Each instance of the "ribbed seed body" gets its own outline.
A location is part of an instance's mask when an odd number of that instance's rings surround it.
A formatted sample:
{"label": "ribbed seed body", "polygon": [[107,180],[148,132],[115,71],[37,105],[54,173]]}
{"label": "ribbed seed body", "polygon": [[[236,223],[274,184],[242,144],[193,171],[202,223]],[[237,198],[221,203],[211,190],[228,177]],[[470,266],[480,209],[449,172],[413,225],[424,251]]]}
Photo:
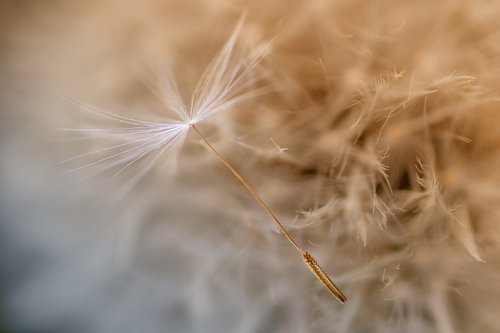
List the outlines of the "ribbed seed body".
{"label": "ribbed seed body", "polygon": [[339,300],[339,302],[343,304],[347,302],[347,298],[334,283],[323,269],[319,265],[315,259],[307,252],[303,252],[303,259],[307,265],[314,274],[325,286],[329,290],[331,294]]}

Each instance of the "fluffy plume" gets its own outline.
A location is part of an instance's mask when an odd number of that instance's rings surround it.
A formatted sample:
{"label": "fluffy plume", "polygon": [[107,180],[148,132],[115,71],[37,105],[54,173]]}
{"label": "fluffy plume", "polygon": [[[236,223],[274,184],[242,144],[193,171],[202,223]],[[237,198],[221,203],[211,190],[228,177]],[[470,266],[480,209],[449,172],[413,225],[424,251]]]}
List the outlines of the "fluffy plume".
{"label": "fluffy plume", "polygon": [[272,43],[261,44],[245,57],[236,61],[234,54],[235,46],[243,25],[245,16],[243,15],[232,34],[200,80],[192,95],[190,107],[188,109],[183,101],[174,78],[170,70],[163,71],[163,76],[160,81],[163,85],[159,88],[162,93],[161,98],[167,110],[175,112],[179,119],[178,121],[167,120],[159,122],[144,121],[118,115],[82,103],[78,103],[81,109],[129,126],[121,129],[100,129],[96,128],[82,129],[65,129],[66,131],[85,132],[92,134],[99,134],[98,139],[106,139],[105,135],[125,138],[126,142],[69,158],[61,164],[104,153],[108,155],[92,162],[69,170],[73,172],[94,167],[98,170],[92,175],[111,169],[117,169],[111,177],[115,178],[125,172],[128,168],[140,161],[145,165],[141,171],[132,176],[133,184],[153,166],[158,159],[173,149],[175,145],[183,141],[190,127],[217,113],[233,109],[243,102],[269,90],[266,86],[258,88],[254,85],[262,79],[262,72],[252,72],[269,50]]}

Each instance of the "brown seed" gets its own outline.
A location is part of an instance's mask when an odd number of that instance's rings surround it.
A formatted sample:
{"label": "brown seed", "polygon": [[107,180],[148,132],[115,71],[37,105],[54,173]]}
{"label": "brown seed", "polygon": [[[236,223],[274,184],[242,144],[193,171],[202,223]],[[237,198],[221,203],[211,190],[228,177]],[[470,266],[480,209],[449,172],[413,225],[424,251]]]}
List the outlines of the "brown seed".
{"label": "brown seed", "polygon": [[319,265],[315,259],[307,252],[303,252],[303,258],[306,263],[310,269],[315,275],[325,286],[329,290],[331,294],[339,300],[339,302],[343,304],[347,302],[347,298],[334,283],[323,269]]}

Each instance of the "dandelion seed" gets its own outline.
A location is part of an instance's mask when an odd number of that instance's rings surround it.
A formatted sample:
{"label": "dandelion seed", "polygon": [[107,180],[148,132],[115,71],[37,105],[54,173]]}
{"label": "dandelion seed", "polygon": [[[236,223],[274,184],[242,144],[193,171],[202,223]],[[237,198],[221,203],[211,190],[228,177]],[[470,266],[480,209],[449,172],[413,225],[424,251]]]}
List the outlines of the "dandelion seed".
{"label": "dandelion seed", "polygon": [[347,298],[334,283],[313,257],[307,252],[303,252],[303,258],[307,265],[317,278],[321,281],[334,297],[335,297],[343,304],[347,302]]}
{"label": "dandelion seed", "polygon": [[[231,109],[244,102],[269,91],[267,87],[249,89],[264,76],[261,72],[252,72],[270,50],[272,41],[261,45],[239,62],[232,66],[236,40],[242,29],[244,17],[242,17],[228,40],[200,80],[192,95],[189,109],[183,102],[173,75],[167,69],[162,81],[164,90],[161,98],[167,109],[171,110],[179,117],[180,121],[151,122],[134,119],[113,114],[82,103],[80,107],[87,111],[112,120],[129,125],[131,127],[119,129],[65,129],[71,131],[99,134],[124,136],[128,138],[127,142],[72,157],[60,163],[65,163],[100,153],[111,152],[110,155],[71,170],[70,172],[96,167],[98,172],[114,168],[119,168],[111,178],[115,178],[143,159],[147,160],[146,168],[134,177],[134,182],[151,168],[155,161],[162,155],[170,151],[183,140],[191,128],[232,174],[237,178],[244,187],[272,218],[283,234],[299,253],[314,274],[341,303],[346,303],[346,298],[310,254],[300,248],[273,211],[261,198],[246,180],[215,148],[201,132],[196,125],[209,117],[221,112]],[[287,149],[280,147],[271,139],[280,152]]]}

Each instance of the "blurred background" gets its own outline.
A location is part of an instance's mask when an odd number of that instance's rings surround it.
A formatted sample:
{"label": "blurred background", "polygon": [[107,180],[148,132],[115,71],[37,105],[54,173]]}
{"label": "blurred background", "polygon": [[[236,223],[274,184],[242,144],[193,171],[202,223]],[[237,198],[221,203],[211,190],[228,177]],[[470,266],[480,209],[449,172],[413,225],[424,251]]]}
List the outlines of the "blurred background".
{"label": "blurred background", "polygon": [[[404,1],[209,1],[151,0],[138,2],[106,1],[3,1],[0,5],[0,332],[347,332],[500,332],[500,225],[500,119],[498,115],[500,84],[500,3],[486,0]],[[311,274],[265,213],[192,133],[175,153],[158,161],[134,187],[127,187],[127,179],[67,171],[96,161],[92,153],[65,164],[60,161],[120,143],[116,138],[61,131],[65,128],[121,128],[125,125],[82,110],[78,103],[87,103],[125,117],[156,121],[173,117],[155,95],[155,88],[161,92],[162,66],[171,66],[186,104],[200,76],[232,32],[243,12],[248,13],[236,47],[240,54],[274,38],[273,49],[260,66],[272,91],[208,121],[201,127],[218,149],[248,178],[269,205],[275,209],[295,238],[330,272],[349,300],[345,305],[338,304]],[[130,170],[140,175],[142,168],[135,165]]]}

